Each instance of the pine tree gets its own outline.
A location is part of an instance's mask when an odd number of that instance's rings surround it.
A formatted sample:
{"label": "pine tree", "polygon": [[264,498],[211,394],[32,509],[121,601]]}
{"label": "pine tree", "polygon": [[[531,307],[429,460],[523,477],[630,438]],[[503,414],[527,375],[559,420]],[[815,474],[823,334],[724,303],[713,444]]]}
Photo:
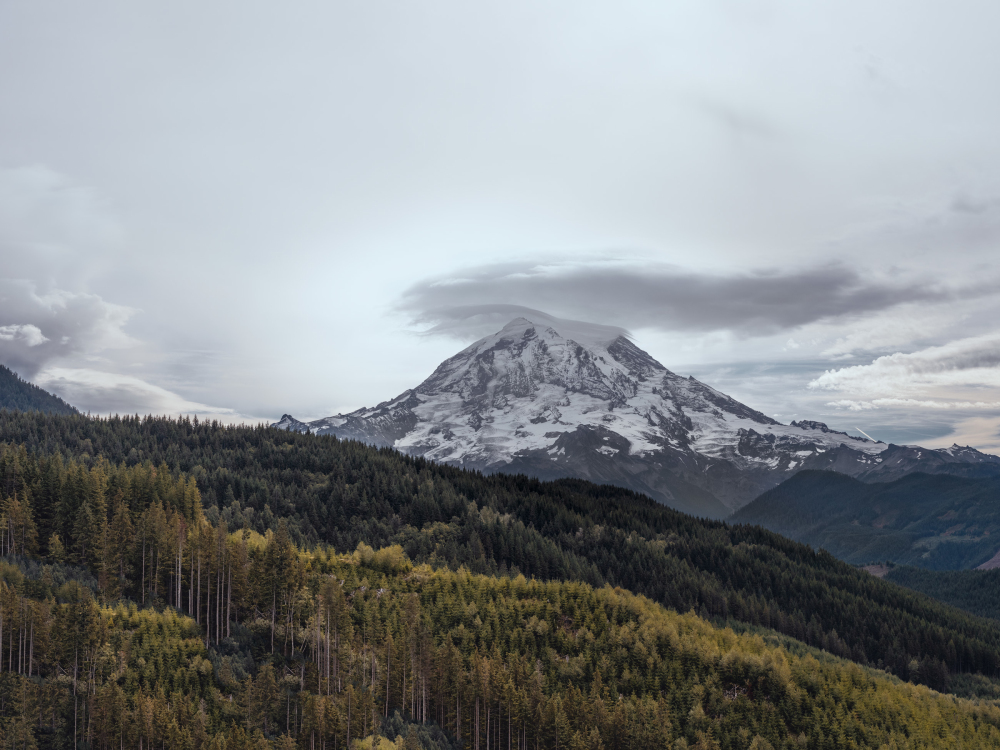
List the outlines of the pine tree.
{"label": "pine tree", "polygon": [[99,543],[99,522],[92,510],[89,500],[84,500],[78,510],[74,519],[72,537],[75,541],[76,560],[83,565],[88,565],[95,562],[94,546]]}

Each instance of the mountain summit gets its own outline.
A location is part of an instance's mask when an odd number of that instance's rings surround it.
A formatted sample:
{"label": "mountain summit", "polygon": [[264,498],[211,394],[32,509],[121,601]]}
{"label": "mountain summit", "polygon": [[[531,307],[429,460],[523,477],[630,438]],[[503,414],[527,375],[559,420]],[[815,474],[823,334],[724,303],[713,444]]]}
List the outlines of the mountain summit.
{"label": "mountain summit", "polygon": [[486,336],[444,362],[419,386],[375,407],[305,423],[285,414],[276,427],[353,439],[468,468],[526,474],[543,478],[575,477],[636,489],[679,509],[704,516],[723,517],[803,468],[830,469],[855,476],[875,475],[896,469],[982,461],[1000,464],[1000,458],[973,451],[938,451],[892,446],[835,431],[820,422],[804,421],[784,425],[690,377],[677,376],[622,335],[564,337],[552,327],[518,317],[494,335]]}

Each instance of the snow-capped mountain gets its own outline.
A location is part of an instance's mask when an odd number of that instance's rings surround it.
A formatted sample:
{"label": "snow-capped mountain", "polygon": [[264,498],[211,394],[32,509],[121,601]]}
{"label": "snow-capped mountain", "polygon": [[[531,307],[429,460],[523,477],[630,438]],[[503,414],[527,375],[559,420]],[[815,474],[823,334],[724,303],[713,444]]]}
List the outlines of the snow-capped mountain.
{"label": "snow-capped mountain", "polygon": [[574,338],[564,337],[550,326],[519,318],[442,363],[422,384],[379,406],[305,423],[285,414],[276,427],[354,439],[469,468],[527,474],[543,478],[576,477],[633,488],[680,509],[706,516],[723,517],[803,468],[823,468],[863,477],[911,471],[919,466],[938,471],[944,464],[987,464],[1000,474],[1000,458],[957,447],[942,451],[888,445],[834,431],[820,422],[804,421],[784,425],[698,381],[676,375],[613,329],[574,330]]}

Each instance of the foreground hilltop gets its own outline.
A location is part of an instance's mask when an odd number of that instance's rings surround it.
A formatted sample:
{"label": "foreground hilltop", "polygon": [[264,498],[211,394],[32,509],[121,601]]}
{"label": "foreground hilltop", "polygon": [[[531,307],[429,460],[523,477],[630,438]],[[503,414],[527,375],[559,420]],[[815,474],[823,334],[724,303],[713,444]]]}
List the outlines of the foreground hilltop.
{"label": "foreground hilltop", "polygon": [[[672,609],[769,628],[864,665],[884,666],[895,674],[943,690],[980,693],[976,685],[1000,671],[1000,623],[972,617],[885,582],[836,559],[762,529],[695,519],[627,490],[569,479],[546,482],[504,474],[483,475],[352,442],[267,428],[232,427],[170,419],[97,419],[0,412],[0,467],[11,498],[21,498],[5,510],[14,527],[13,549],[88,561],[111,588],[119,585],[124,564],[128,596],[140,601],[154,561],[167,589],[178,559],[191,553],[178,515],[192,514],[197,490],[210,523],[265,534],[283,524],[297,544],[352,550],[361,542],[376,548],[400,544],[412,561],[492,575],[517,575],[626,587]],[[158,504],[173,510],[166,517],[146,515]]]}
{"label": "foreground hilltop", "polygon": [[0,619],[4,623],[0,681],[0,745],[17,747],[156,747],[249,750],[364,746],[436,749],[499,747],[635,748],[1000,747],[1000,714],[991,699],[999,692],[1000,624],[956,611],[762,529],[694,519],[627,490],[568,479],[549,483],[501,473],[487,476],[348,441],[259,427],[232,427],[171,419],[95,419],[0,411],[0,475],[6,483],[4,560],[0,561]]}
{"label": "foreground hilltop", "polygon": [[1000,458],[969,449],[937,451],[881,443],[835,431],[820,422],[802,421],[785,425],[692,378],[674,374],[616,329],[572,324],[573,337],[562,336],[554,327],[518,317],[492,336],[486,336],[441,364],[422,384],[380,405],[305,423],[285,414],[275,427],[348,438],[467,468],[525,474],[541,478],[576,477],[635,489],[676,508],[706,517],[724,517],[801,469],[826,469],[864,478],[891,477],[916,469],[947,472],[971,465],[1000,475]]}
{"label": "foreground hilltop", "polygon": [[[365,747],[453,750],[493,747],[598,748],[751,748],[848,747],[867,748],[1000,747],[1000,711],[993,705],[941,695],[769,634],[741,634],[713,625],[692,613],[681,615],[620,589],[575,583],[491,577],[411,565],[397,546],[376,551],[361,544],[354,553],[295,550],[281,530],[265,537],[227,533],[192,517],[190,529],[203,535],[178,562],[185,570],[203,553],[206,565],[231,570],[237,582],[231,620],[216,622],[217,604],[184,595],[172,609],[98,604],[86,580],[53,585],[52,578],[80,572],[61,564],[45,565],[40,575],[0,561],[0,576],[31,593],[20,602],[32,611],[31,659],[4,676],[10,718],[0,723],[8,747],[154,747],[249,750],[342,747]],[[78,661],[83,700],[73,695],[74,682],[60,674],[75,643],[86,644]],[[282,603],[268,613],[267,594]]]}

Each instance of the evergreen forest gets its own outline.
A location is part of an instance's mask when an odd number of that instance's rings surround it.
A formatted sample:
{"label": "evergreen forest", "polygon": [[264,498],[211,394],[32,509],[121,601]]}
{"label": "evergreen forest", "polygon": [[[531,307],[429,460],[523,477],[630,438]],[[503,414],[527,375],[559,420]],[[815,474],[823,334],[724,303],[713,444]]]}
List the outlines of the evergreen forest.
{"label": "evergreen forest", "polygon": [[1000,666],[1000,624],[934,601],[760,528],[698,520],[625,490],[573,480],[541,482],[520,476],[485,476],[334,438],[168,418],[109,418],[0,411],[0,726],[3,746],[23,748],[508,748],[799,748],[1000,747],[1000,709],[992,699]]}
{"label": "evergreen forest", "polygon": [[0,365],[0,408],[11,410],[28,411],[38,411],[66,415],[79,413],[75,408],[58,397],[21,378],[14,372],[6,366]]}
{"label": "evergreen forest", "polygon": [[882,561],[934,570],[953,570],[973,568],[989,560],[997,551],[996,533],[1000,532],[1000,511],[995,500],[1000,492],[1000,478],[993,476],[966,477],[916,472],[890,482],[866,482],[830,471],[803,470],[734,513],[730,521],[759,524],[788,537],[827,550],[842,560],[859,565]]}
{"label": "evergreen forest", "polygon": [[934,598],[979,616],[1000,620],[1000,569],[943,571],[935,571],[908,566],[889,565],[884,579],[926,594]]}

